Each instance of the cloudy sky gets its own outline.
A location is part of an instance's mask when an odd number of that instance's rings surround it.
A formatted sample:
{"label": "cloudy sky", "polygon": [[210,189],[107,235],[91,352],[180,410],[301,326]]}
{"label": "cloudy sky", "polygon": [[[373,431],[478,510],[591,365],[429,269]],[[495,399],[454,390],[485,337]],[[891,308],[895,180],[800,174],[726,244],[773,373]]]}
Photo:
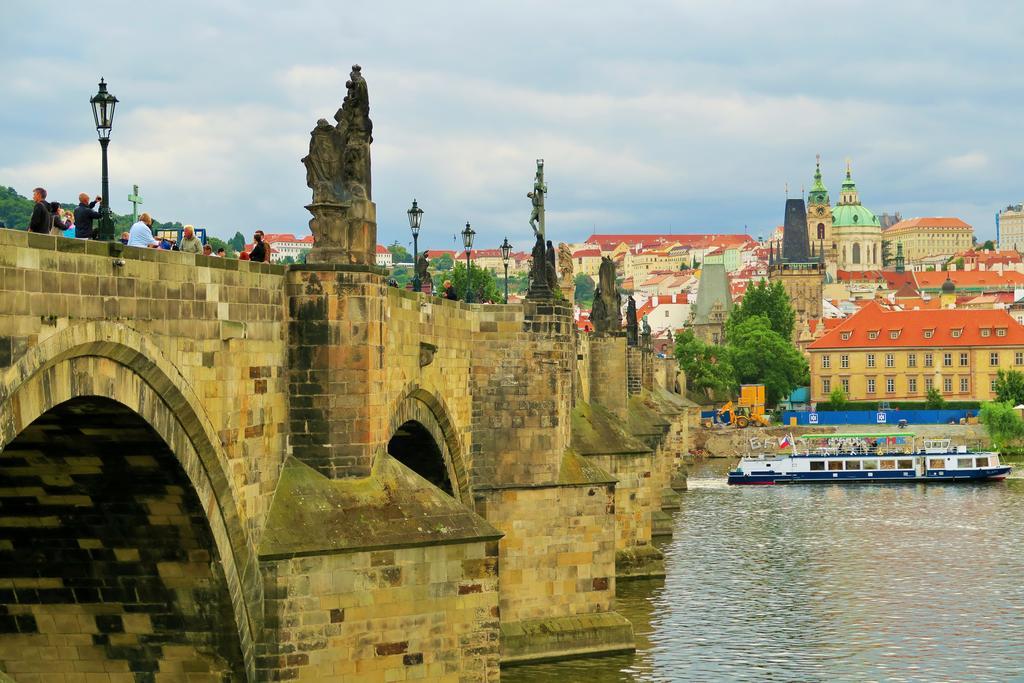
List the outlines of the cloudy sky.
{"label": "cloudy sky", "polygon": [[350,64],[360,63],[369,86],[375,140],[372,156],[380,242],[409,241],[405,212],[414,196],[425,211],[422,238],[429,247],[447,247],[468,219],[478,232],[478,247],[496,246],[505,235],[525,248],[534,159],[546,159],[549,231],[556,240],[582,240],[592,232],[719,231],[764,234],[781,221],[786,183],[793,197],[810,184],[816,152],[822,155],[826,183],[836,199],[847,156],[865,204],[877,213],[960,216],[974,225],[981,239],[994,235],[994,212],[1024,198],[1024,155],[1020,150],[1024,76],[1020,46],[1024,4],[997,2],[785,2],[637,2],[357,2],[51,2],[37,0],[0,7],[0,65],[6,77],[0,117],[0,182],[25,194],[44,184],[59,201],[99,189],[99,154],[88,101],[102,75],[120,101],[110,151],[114,210],[127,213],[130,185],[137,182],[154,217],[203,225],[221,236],[254,229],[306,233],[309,195],[301,159],[316,119],[331,118],[342,99]]}

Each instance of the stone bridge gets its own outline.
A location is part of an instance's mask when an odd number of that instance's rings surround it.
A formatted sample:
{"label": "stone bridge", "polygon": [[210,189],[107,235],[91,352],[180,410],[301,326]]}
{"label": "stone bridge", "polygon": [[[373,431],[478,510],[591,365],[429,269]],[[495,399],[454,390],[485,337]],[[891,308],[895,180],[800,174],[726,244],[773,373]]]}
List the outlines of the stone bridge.
{"label": "stone bridge", "polygon": [[322,264],[284,267],[0,230],[0,670],[20,681],[372,680],[498,680],[500,663],[632,649],[632,628],[615,610],[616,578],[663,574],[663,562],[650,542],[696,413],[678,392],[675,365],[615,335],[591,339],[577,334],[569,307],[551,300],[496,307],[445,301],[386,287],[384,273],[371,266]]}

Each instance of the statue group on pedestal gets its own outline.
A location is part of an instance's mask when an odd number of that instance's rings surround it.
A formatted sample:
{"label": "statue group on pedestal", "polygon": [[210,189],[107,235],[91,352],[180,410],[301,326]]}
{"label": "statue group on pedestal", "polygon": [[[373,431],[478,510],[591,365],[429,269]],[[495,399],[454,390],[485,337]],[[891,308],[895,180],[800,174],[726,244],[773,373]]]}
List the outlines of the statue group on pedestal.
{"label": "statue group on pedestal", "polygon": [[607,256],[603,256],[599,269],[598,284],[596,288],[590,318],[594,328],[594,332],[598,334],[618,332],[621,330],[621,296],[618,291],[616,281],[616,269],[614,261]]}

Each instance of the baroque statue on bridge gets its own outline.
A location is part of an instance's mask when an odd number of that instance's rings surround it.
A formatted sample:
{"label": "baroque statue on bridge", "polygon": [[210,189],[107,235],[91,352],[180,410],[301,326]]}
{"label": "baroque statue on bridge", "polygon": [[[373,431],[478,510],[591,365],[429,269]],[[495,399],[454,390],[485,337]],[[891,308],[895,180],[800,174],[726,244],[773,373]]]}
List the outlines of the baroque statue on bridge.
{"label": "baroque statue on bridge", "polygon": [[627,299],[626,321],[627,343],[630,346],[637,346],[638,342],[638,324],[636,303],[634,298],[631,294]]}
{"label": "baroque statue on bridge", "polygon": [[368,88],[359,65],[354,65],[346,83],[347,93],[334,118],[337,125],[331,126],[326,119],[320,119],[311,133],[309,152],[301,161],[306,166],[306,181],[312,192],[312,203],[306,207],[313,215],[310,225],[315,244],[308,260],[312,262],[337,262],[367,265],[375,265],[376,229],[375,208],[372,203],[370,149],[372,141],[372,122],[369,116]]}
{"label": "baroque statue on bridge", "polygon": [[618,291],[616,281],[616,269],[614,261],[605,255],[602,260],[599,270],[598,285],[595,291],[594,301],[591,312],[591,320],[596,334],[616,333],[621,330],[621,296]]}
{"label": "baroque statue on bridge", "polygon": [[529,222],[534,234],[542,239],[545,237],[545,199],[548,189],[544,181],[544,159],[538,159],[534,187],[532,191],[527,193],[527,197],[531,199],[533,208]]}

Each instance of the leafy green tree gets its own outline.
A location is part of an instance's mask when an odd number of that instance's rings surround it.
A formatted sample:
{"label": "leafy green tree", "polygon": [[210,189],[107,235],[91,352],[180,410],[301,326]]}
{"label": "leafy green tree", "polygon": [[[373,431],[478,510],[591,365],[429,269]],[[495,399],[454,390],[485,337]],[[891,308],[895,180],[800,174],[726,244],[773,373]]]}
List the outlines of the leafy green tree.
{"label": "leafy green tree", "polygon": [[429,259],[430,269],[432,272],[437,271],[448,271],[452,269],[454,265],[454,260],[451,255],[443,254],[443,255]]}
{"label": "leafy green tree", "polygon": [[391,275],[397,282],[400,288],[404,288],[413,278],[413,269],[405,266],[396,266],[391,270]]}
{"label": "leafy green tree", "polygon": [[944,409],[946,402],[944,398],[937,388],[933,387],[927,391],[925,405],[926,409],[933,410]]}
{"label": "leafy green tree", "polygon": [[596,285],[592,277],[584,273],[579,273],[574,277],[575,291],[575,302],[583,306],[589,306],[592,304]]}
{"label": "leafy green tree", "polygon": [[703,393],[708,399],[723,398],[732,395],[736,388],[735,374],[724,348],[716,345],[709,345],[696,338],[692,330],[686,329],[676,337],[675,356],[685,374],[688,388],[694,392]]}
{"label": "leafy green tree", "polygon": [[991,240],[987,240],[982,244],[982,249],[987,250],[995,250],[995,245],[993,241]]}
{"label": "leafy green tree", "polygon": [[832,409],[838,411],[844,410],[848,403],[848,398],[842,387],[837,387],[831,391],[829,401]]}
{"label": "leafy green tree", "polygon": [[235,252],[240,252],[244,250],[246,243],[245,237],[240,231],[236,231],[235,235],[227,242]]}
{"label": "leafy green tree", "polygon": [[756,284],[748,287],[740,304],[734,307],[726,323],[726,339],[730,338],[735,327],[751,317],[758,316],[766,318],[770,323],[772,330],[785,340],[792,339],[796,316],[790,302],[789,297],[780,281],[771,283],[761,280]]}
{"label": "leafy green tree", "polygon": [[405,247],[396,241],[387,247],[388,251],[392,254],[394,263],[413,263],[413,257]]}
{"label": "leafy green tree", "polygon": [[766,402],[773,405],[790,394],[793,389],[808,383],[808,366],[804,357],[791,342],[789,337],[784,337],[774,330],[771,321],[762,315],[753,315],[733,324],[727,334],[727,350],[730,362],[735,371],[735,381],[740,384],[751,383],[761,383],[765,384]]}
{"label": "leafy green tree", "polygon": [[219,238],[207,235],[207,243],[211,245],[214,255],[221,248],[225,249],[225,253],[226,257],[237,257],[236,253],[233,249],[230,244]]}
{"label": "leafy green tree", "polygon": [[[480,268],[474,265],[471,272],[471,285],[473,293],[472,303],[481,303],[485,302],[500,303],[504,301],[503,286],[500,290],[494,276],[489,270]],[[449,272],[435,274],[433,278],[434,282],[434,291],[439,293],[443,291],[443,284],[445,280],[451,280],[460,300],[464,300],[466,289],[466,266],[461,263],[456,263],[453,269]]]}
{"label": "leafy green tree", "polygon": [[1011,402],[1012,405],[1019,405],[1024,403],[1024,373],[1014,370],[998,370],[994,388],[995,386],[996,401],[1003,402]]}
{"label": "leafy green tree", "polygon": [[1024,438],[1024,421],[1013,407],[1013,404],[1007,401],[996,401],[983,404],[979,413],[979,419],[985,426],[994,446],[1000,450]]}

